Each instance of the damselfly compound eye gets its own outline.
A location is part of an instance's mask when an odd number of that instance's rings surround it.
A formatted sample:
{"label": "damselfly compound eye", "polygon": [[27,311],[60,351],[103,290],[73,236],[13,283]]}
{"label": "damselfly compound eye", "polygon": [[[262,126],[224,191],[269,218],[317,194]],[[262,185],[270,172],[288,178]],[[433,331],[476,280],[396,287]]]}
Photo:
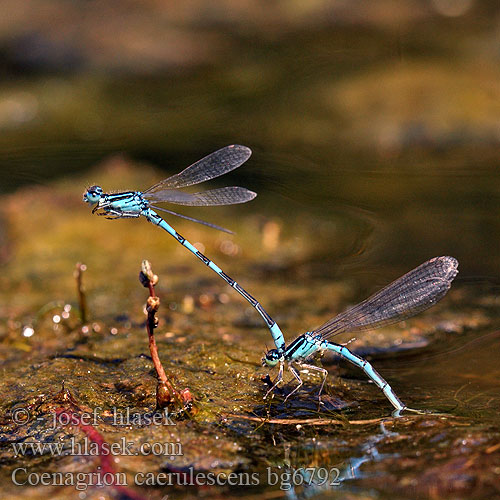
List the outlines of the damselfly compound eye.
{"label": "damselfly compound eye", "polygon": [[276,365],[278,363],[280,356],[277,350],[275,349],[271,349],[266,353],[264,358],[263,359],[263,365],[268,365],[266,366],[272,367]]}
{"label": "damselfly compound eye", "polygon": [[101,197],[103,193],[103,189],[99,186],[95,185],[96,186],[92,186],[84,193],[83,197],[83,201],[88,203],[93,204],[97,203]]}

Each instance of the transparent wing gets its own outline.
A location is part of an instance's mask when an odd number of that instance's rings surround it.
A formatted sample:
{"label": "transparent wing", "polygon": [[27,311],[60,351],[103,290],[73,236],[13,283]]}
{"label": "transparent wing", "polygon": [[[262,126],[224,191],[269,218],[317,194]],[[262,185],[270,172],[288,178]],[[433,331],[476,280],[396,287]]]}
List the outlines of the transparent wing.
{"label": "transparent wing", "polygon": [[326,338],[343,333],[379,327],[404,320],[430,307],[441,299],[446,294],[458,272],[458,261],[452,257],[444,256],[431,259],[393,282],[367,299],[330,320],[314,331]]}
{"label": "transparent wing", "polygon": [[240,145],[230,145],[216,151],[196,162],[179,173],[172,176],[149,188],[145,193],[155,193],[167,189],[175,189],[189,186],[201,183],[225,174],[241,166],[251,155],[251,151],[248,147]]}
{"label": "transparent wing", "polygon": [[225,232],[229,234],[233,234],[235,233],[223,227],[219,226],[215,224],[204,221],[184,215],[159,207],[155,206],[152,206],[155,210],[159,210],[184,219],[204,225],[209,227],[215,229]]}
{"label": "transparent wing", "polygon": [[256,193],[245,188],[232,186],[234,187],[225,187],[191,194],[171,189],[166,189],[156,192],[148,192],[143,195],[148,201],[155,202],[167,202],[180,205],[195,206],[207,206],[228,205],[248,202],[257,196]]}

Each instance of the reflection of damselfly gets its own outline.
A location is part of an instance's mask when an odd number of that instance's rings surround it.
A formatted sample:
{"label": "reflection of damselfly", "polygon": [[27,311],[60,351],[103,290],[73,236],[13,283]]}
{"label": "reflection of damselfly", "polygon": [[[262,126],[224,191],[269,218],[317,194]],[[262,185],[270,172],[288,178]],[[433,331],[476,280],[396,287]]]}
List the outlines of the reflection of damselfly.
{"label": "reflection of damselfly", "polygon": [[166,231],[222,278],[248,301],[259,313],[265,321],[276,344],[284,337],[277,323],[271,318],[258,301],[174,229],[152,209],[159,210],[230,233],[224,228],[200,220],[185,216],[157,206],[157,203],[170,203],[189,206],[215,206],[245,203],[255,198],[256,193],[241,187],[226,187],[195,193],[182,192],[176,189],[198,184],[223,175],[241,166],[251,155],[251,149],[240,145],[232,145],[223,148],[207,156],[178,173],[162,181],[143,192],[130,191],[107,194],[100,186],[92,186],[83,194],[83,201],[95,206],[92,212],[110,219],[125,218],[136,218],[143,216],[150,222],[160,227]]}
{"label": "reflection of damselfly", "polygon": [[[385,427],[383,422],[380,423],[381,433],[369,436],[365,442],[361,444],[360,448],[361,456],[354,456],[348,459],[345,467],[341,470],[337,467],[328,468],[304,467],[298,469],[294,469],[288,472],[288,476],[293,479],[287,483],[291,486],[286,491],[286,496],[287,500],[307,500],[311,498],[317,498],[322,493],[331,493],[339,487],[346,486],[346,482],[350,480],[366,477],[370,477],[370,473],[363,473],[361,468],[365,463],[382,461],[390,458],[393,459],[399,456],[397,453],[379,453],[376,445],[388,437],[396,437],[400,435],[396,432],[388,431]],[[302,486],[302,490],[298,494],[295,486]]]}
{"label": "reflection of damselfly", "polygon": [[269,350],[263,359],[263,364],[271,367],[279,364],[279,373],[273,385],[266,396],[282,381],[285,361],[298,383],[297,387],[287,395],[287,399],[301,387],[302,382],[297,368],[305,368],[321,372],[324,378],[319,391],[320,396],[328,373],[325,369],[305,363],[318,352],[330,350],[362,369],[366,374],[381,390],[398,411],[403,410],[405,406],[389,385],[373,368],[367,361],[352,352],[343,345],[327,341],[333,336],[343,333],[375,328],[404,320],[430,307],[442,298],[447,292],[458,271],[458,261],[452,257],[445,256],[431,259],[398,279],[364,301],[333,318],[315,330],[304,333],[286,347],[283,337],[276,344],[276,349]]}

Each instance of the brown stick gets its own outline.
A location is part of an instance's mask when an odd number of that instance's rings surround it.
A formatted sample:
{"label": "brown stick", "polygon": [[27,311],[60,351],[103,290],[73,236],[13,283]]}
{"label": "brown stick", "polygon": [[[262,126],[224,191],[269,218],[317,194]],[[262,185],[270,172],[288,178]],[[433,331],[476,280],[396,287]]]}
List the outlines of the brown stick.
{"label": "brown stick", "polygon": [[[296,425],[316,425],[320,426],[327,425],[369,425],[391,421],[400,421],[402,417],[383,417],[371,419],[359,420],[351,420],[329,419],[322,418],[300,419],[268,419],[260,417],[254,417],[246,415],[232,414],[226,414],[225,417],[236,418],[257,422],[261,424]],[[461,426],[468,426],[471,425],[467,423],[457,422],[460,418],[452,415],[446,415],[446,419],[453,419],[454,425]],[[443,415],[434,415],[430,414],[427,416],[445,416]]]}
{"label": "brown stick", "polygon": [[150,263],[145,260],[142,264],[141,271],[139,278],[142,284],[149,289],[149,295],[146,306],[147,316],[146,326],[148,335],[150,352],[155,369],[159,380],[157,388],[157,404],[158,408],[163,408],[171,404],[173,398],[180,406],[188,406],[193,400],[189,388],[179,392],[168,379],[158,354],[158,350],[154,335],[154,330],[158,324],[158,320],[156,314],[160,305],[160,299],[156,296],[154,287],[158,282],[158,276],[153,273]]}
{"label": "brown stick", "polygon": [[255,417],[244,415],[232,414],[228,414],[225,416],[229,417],[258,422],[262,424],[294,425],[320,425],[318,426],[327,425],[370,425],[379,423],[385,421],[392,420],[391,418],[385,417],[362,420],[351,420],[353,421],[336,419],[315,418],[307,419],[268,419],[260,417]]}
{"label": "brown stick", "polygon": [[87,307],[85,291],[83,284],[82,277],[83,273],[87,268],[85,264],[78,262],[75,269],[74,276],[76,279],[77,289],[77,293],[79,305],[80,317],[82,324],[85,324],[87,321]]}

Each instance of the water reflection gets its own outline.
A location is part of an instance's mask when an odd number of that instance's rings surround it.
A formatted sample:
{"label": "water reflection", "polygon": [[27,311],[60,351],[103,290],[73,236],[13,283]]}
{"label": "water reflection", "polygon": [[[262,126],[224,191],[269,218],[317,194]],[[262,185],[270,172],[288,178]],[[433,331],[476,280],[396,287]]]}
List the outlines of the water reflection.
{"label": "water reflection", "polygon": [[[297,470],[299,471],[290,470],[290,487],[286,492],[286,498],[290,500],[306,500],[325,493],[342,494],[342,491],[350,487],[348,482],[352,480],[366,478],[374,475],[361,470],[363,465],[372,462],[378,462],[387,459],[399,458],[399,453],[379,453],[377,445],[387,438],[397,437],[399,433],[386,430],[383,421],[380,424],[380,433],[368,437],[365,442],[359,446],[359,456],[353,456],[343,463],[342,467],[304,467]],[[298,471],[300,476],[296,475]],[[282,484],[281,488],[284,489]]]}

